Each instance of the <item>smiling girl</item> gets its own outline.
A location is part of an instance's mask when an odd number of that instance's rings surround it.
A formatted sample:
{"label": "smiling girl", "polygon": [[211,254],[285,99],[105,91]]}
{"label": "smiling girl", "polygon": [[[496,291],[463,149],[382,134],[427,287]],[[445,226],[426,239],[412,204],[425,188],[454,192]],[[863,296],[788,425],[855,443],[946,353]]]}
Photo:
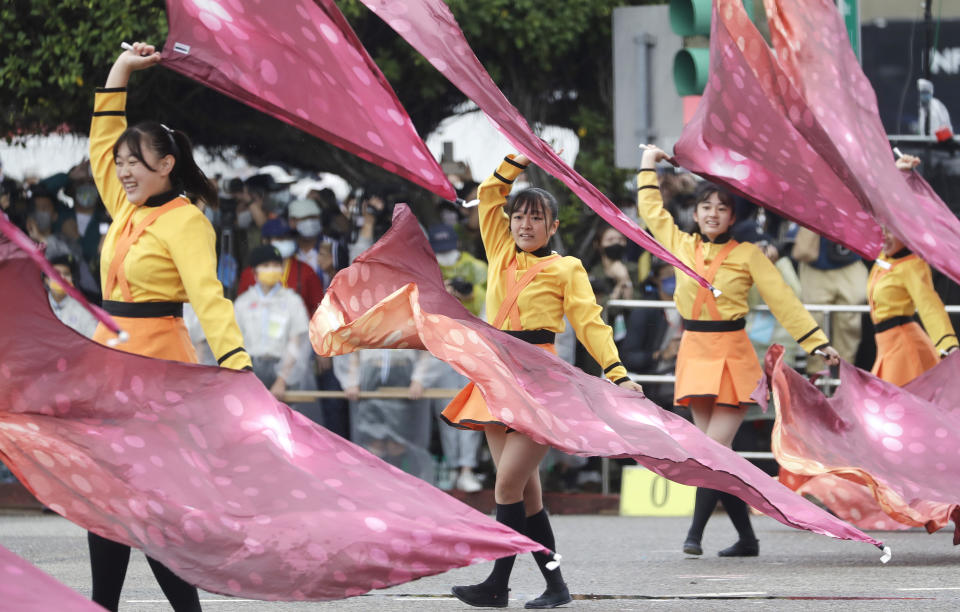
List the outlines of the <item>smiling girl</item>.
{"label": "smiling girl", "polygon": [[[209,221],[185,194],[212,205],[216,203],[216,191],[195,163],[189,139],[182,132],[171,130],[156,122],[145,122],[129,128],[125,119],[126,87],[131,73],[159,63],[160,55],[151,44],[135,43],[115,60],[104,89],[97,90],[90,132],[90,162],[97,188],[113,221],[105,237],[101,257],[103,307],[130,336],[130,340],[118,346],[119,350],[156,358],[194,363],[198,361],[182,317],[184,301],[192,304],[220,366],[236,369],[251,368],[230,300],[225,299],[216,274],[215,233]],[[131,548],[92,533],[88,534],[93,580],[93,600],[109,610],[117,609]],[[156,561],[148,558],[152,571],[175,611],[200,611],[197,590]],[[101,322],[92,339],[105,344],[114,336]]]}
{"label": "smiling girl", "polygon": [[[524,189],[507,201],[513,183],[530,162],[524,155],[507,156],[498,169],[478,188],[481,237],[489,260],[486,309],[493,325],[507,333],[556,354],[553,339],[564,330],[564,315],[569,319],[579,339],[604,370],[606,377],[615,384],[640,392],[642,388],[630,380],[618,356],[611,329],[603,321],[586,272],[580,260],[552,252],[547,245],[559,227],[557,200],[549,192],[536,188]],[[551,550],[555,550],[554,536],[543,503],[538,467],[548,449],[520,432],[510,430],[492,416],[480,392],[471,382],[443,412],[443,418],[453,426],[484,430],[496,467],[495,495],[497,520]],[[453,594],[468,605],[488,607],[507,607],[508,583],[515,557],[498,559],[490,576],[481,584],[453,587]],[[552,608],[572,601],[559,570],[548,570],[549,555],[533,553],[548,586],[540,597],[527,602],[525,608]]]}
{"label": "smiling girl", "polygon": [[[674,300],[683,319],[683,333],[677,359],[674,405],[690,407],[696,427],[718,442],[729,448],[750,404],[754,403],[750,397],[763,374],[745,329],[745,316],[749,310],[747,298],[750,287],[755,284],[776,318],[808,353],[821,351],[831,365],[838,363],[839,358],[826,336],[786,284],[775,266],[755,244],[733,241],[729,232],[735,220],[731,195],[706,181],[696,190],[694,220],[700,231],[690,234],[681,231],[663,205],[655,165],[669,156],[654,145],[645,145],[638,177],[638,211],[657,240],[723,293],[716,297],[686,274],[677,274]],[[740,536],[735,544],[719,552],[719,556],[757,556],[759,549],[745,502],[730,494],[698,487],[692,524],[683,547],[686,554],[700,555],[703,530],[718,501],[722,502]]]}

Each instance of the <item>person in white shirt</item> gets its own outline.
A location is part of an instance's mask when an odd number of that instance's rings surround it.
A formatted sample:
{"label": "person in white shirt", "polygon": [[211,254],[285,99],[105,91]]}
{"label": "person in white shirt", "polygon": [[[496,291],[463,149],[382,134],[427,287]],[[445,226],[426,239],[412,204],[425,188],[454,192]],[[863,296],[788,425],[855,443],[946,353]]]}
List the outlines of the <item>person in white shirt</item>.
{"label": "person in white shirt", "polygon": [[281,398],[288,388],[298,388],[304,376],[304,368],[307,362],[302,357],[308,344],[308,315],[301,298],[294,290],[282,287],[283,258],[276,246],[264,245],[253,250],[250,255],[250,265],[255,271],[256,283],[236,299],[234,307],[238,324],[243,335],[246,349],[252,360],[254,372],[275,397]]}
{"label": "person in white shirt", "polygon": [[319,275],[323,273],[319,265],[317,245],[320,241],[322,226],[320,217],[321,213],[319,205],[313,200],[304,198],[295,200],[288,206],[288,216],[290,225],[298,234],[296,258],[310,266]]}
{"label": "person in white shirt", "polygon": [[[88,338],[92,337],[97,325],[97,321],[94,316],[75,299],[67,295],[65,288],[52,278],[44,277],[44,283],[47,289],[50,306],[57,318],[69,327]],[[64,254],[47,258],[64,280],[73,285],[74,270],[76,263],[74,256]]]}
{"label": "person in white shirt", "polygon": [[[919,101],[919,110],[918,133],[922,135],[936,134],[940,130],[946,128],[952,137],[952,125],[948,109],[940,100],[934,97],[934,87],[932,82],[926,79],[920,78],[917,82]],[[930,115],[929,132],[926,124],[928,111]]]}

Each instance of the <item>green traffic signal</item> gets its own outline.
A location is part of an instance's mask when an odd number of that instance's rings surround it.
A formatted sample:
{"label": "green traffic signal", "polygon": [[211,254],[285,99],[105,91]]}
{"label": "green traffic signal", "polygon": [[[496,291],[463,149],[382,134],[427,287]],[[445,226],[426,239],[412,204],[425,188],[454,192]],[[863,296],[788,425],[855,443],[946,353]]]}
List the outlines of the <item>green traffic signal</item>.
{"label": "green traffic signal", "polygon": [[[686,46],[675,54],[673,67],[674,81],[679,96],[701,95],[708,81],[709,61],[709,49],[705,47]],[[712,0],[670,0],[669,9],[670,26],[674,33],[685,38],[710,35],[712,11]],[[750,19],[754,19],[754,0],[744,0],[743,4]],[[686,41],[687,44],[702,44],[702,40]]]}
{"label": "green traffic signal", "polygon": [[712,9],[712,0],[671,0],[669,7],[669,17],[672,31],[681,36],[709,35]]}
{"label": "green traffic signal", "polygon": [[684,48],[677,52],[674,58],[673,73],[674,82],[679,96],[701,95],[707,83],[709,67],[709,48]]}

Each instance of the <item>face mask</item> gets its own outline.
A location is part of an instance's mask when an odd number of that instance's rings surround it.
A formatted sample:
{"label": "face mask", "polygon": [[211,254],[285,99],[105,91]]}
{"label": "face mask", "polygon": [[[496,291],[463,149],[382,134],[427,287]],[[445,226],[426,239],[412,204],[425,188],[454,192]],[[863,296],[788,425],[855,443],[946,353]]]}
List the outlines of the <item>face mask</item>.
{"label": "face mask", "polygon": [[87,209],[94,207],[98,198],[98,193],[95,186],[91,185],[82,185],[76,188],[76,196],[75,200],[77,207]]}
{"label": "face mask", "polygon": [[313,238],[319,235],[321,230],[321,224],[319,219],[311,219],[298,220],[296,227],[297,232],[304,237]]}
{"label": "face mask", "polygon": [[933,96],[932,93],[926,92],[921,92],[919,98],[920,96],[920,101],[925,104],[929,104]]}
{"label": "face mask", "polygon": [[296,244],[294,240],[290,239],[285,239],[283,240],[277,240],[272,243],[279,251],[282,257],[286,259],[292,256],[296,250]]}
{"label": "face mask", "polygon": [[614,261],[618,261],[622,259],[625,253],[625,246],[621,244],[614,244],[606,246],[603,250],[603,254],[608,258]]}
{"label": "face mask", "polygon": [[271,288],[282,280],[282,271],[274,268],[262,268],[257,270],[257,280],[263,287]]}
{"label": "face mask", "polygon": [[43,234],[50,232],[52,224],[52,217],[50,213],[46,211],[35,211],[33,214],[33,218],[38,231]]}
{"label": "face mask", "polygon": [[242,229],[246,229],[251,225],[252,221],[252,212],[248,210],[244,211],[238,212],[236,217],[237,221],[237,226]]}
{"label": "face mask", "polygon": [[453,250],[442,252],[437,254],[437,260],[440,266],[452,266],[456,264],[459,259],[460,253],[458,250]]}
{"label": "face mask", "polygon": [[674,294],[676,286],[676,277],[669,277],[661,281],[660,290],[666,295],[672,296]]}

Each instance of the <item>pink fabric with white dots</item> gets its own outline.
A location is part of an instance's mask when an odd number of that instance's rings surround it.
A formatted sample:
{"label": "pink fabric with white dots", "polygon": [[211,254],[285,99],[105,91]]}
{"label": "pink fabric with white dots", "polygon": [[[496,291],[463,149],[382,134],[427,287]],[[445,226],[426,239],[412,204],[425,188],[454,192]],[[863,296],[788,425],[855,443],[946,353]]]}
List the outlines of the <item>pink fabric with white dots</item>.
{"label": "pink fabric with white dots", "polygon": [[739,0],[716,1],[711,40],[711,76],[697,111],[675,148],[677,160],[687,168],[707,176],[869,258],[875,258],[881,247],[879,223],[889,228],[934,267],[960,282],[960,261],[953,255],[960,250],[960,222],[915,172],[908,180],[896,167],[878,113],[875,94],[854,55],[842,20],[832,0],[765,0],[774,49],[770,49],[747,16]]}
{"label": "pink fabric with white dots", "polygon": [[0,546],[0,605],[5,610],[13,610],[17,612],[41,612],[60,611],[83,612],[103,612],[103,608],[59,582],[47,574],[5,548]]}
{"label": "pink fabric with white dots", "polygon": [[[879,252],[882,242],[879,227],[858,200],[858,183],[837,153],[830,131],[841,129],[836,123],[823,125],[749,19],[739,0],[716,0],[710,40],[711,69],[708,84],[697,110],[675,146],[675,156],[680,165],[721,184],[872,259]],[[845,154],[857,154],[865,143],[856,143],[851,137],[840,149]],[[894,174],[892,158],[887,147],[885,166]]]}
{"label": "pink fabric with white dots", "polygon": [[168,36],[162,55],[165,66],[410,180],[448,200],[456,199],[455,191],[419,135],[386,79],[366,52],[333,0],[167,0]]}
{"label": "pink fabric with white dots", "polygon": [[347,597],[481,561],[542,548],[526,538],[317,425],[275,400],[252,373],[148,358],[107,348],[83,337],[59,322],[51,311],[37,266],[0,232],[0,458],[45,505],[75,523],[108,538],[140,548],[191,583],[212,592],[266,600],[327,600]]}
{"label": "pink fabric with white dots", "polygon": [[777,345],[768,350],[765,367],[778,411],[771,446],[780,465],[795,474],[812,477],[796,489],[803,493],[812,493],[842,517],[865,529],[885,529],[898,528],[890,519],[907,526],[921,526],[932,532],[955,521],[954,544],[960,542],[960,472],[955,468],[960,457],[960,410],[956,406],[956,386],[960,355],[956,352],[903,388],[881,380],[845,362],[841,363],[841,385],[833,397],[827,398],[809,382],[782,362],[783,348]]}
{"label": "pink fabric with white dots", "polygon": [[474,381],[486,399],[491,413],[500,421],[540,442],[577,455],[633,458],[651,470],[677,482],[720,489],[736,494],[759,510],[787,525],[838,538],[880,543],[796,495],[731,450],[716,443],[683,418],[663,410],[644,397],[587,374],[546,351],[505,334],[470,314],[445,288],[436,260],[415,218],[406,206],[398,206],[388,234],[335,277],[310,325],[311,342],[320,355],[338,355],[364,348],[425,348]]}
{"label": "pink fabric with white dots", "polygon": [[[517,149],[545,171],[561,181],[591,209],[633,241],[653,254],[674,266],[706,286],[706,282],[644,231],[595,187],[561,159],[548,144],[534,133],[525,119],[501,92],[472,51],[449,8],[442,0],[360,0],[378,15],[480,108],[492,123]],[[517,61],[522,61],[522,53],[518,51]]]}

